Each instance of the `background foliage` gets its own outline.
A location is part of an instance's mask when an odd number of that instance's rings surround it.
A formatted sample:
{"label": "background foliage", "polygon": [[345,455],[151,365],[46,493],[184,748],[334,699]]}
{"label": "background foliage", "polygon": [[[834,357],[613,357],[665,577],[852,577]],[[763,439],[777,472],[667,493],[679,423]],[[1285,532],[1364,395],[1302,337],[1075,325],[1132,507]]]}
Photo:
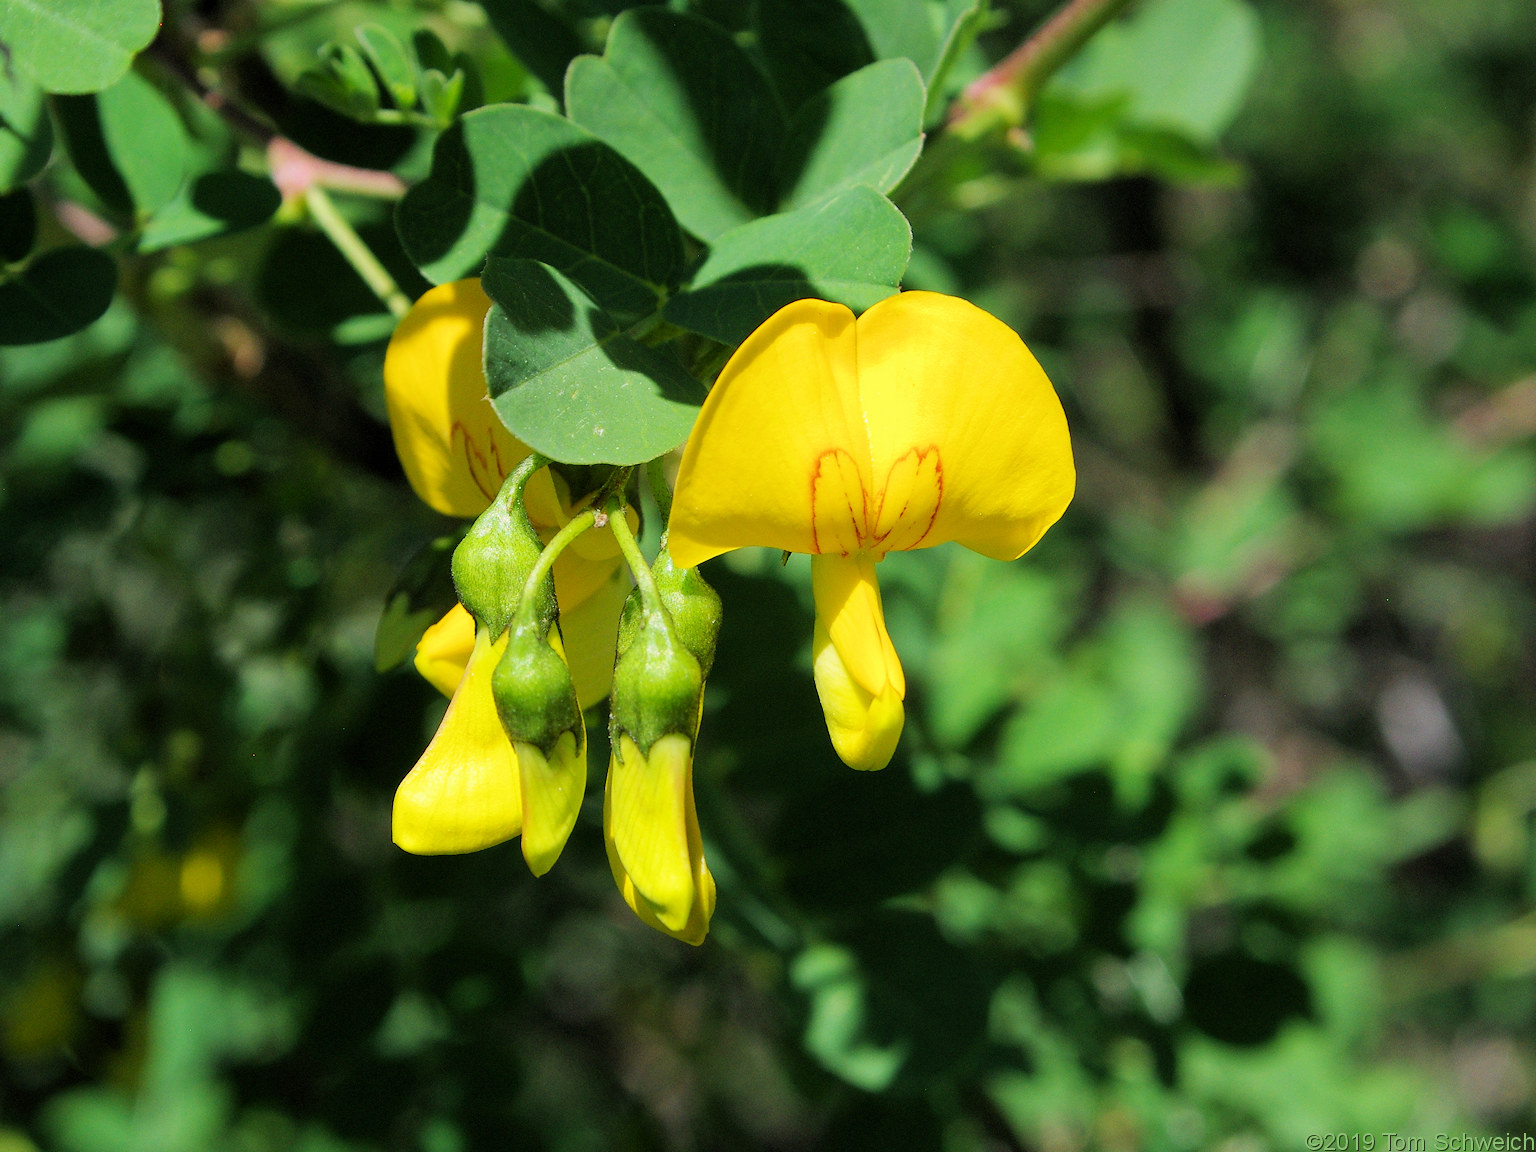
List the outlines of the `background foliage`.
{"label": "background foliage", "polygon": [[[1535,10],[1519,0],[1142,0],[1040,91],[1025,135],[938,133],[952,95],[1048,15],[1044,3],[707,0],[634,10],[598,0],[401,3],[170,2],[157,35],[152,0],[103,0],[83,28],[38,27],[33,6],[0,0],[12,68],[0,81],[0,430],[0,1148],[7,1152],[552,1149],[1298,1149],[1309,1133],[1519,1131],[1532,1124],[1536,865],[1536,545]],[[496,119],[536,118],[681,229],[668,244],[602,279],[575,279],[557,225],[505,207],[487,231],[508,266],[538,259],[571,277],[545,280],[634,324],[659,308],[696,368],[744,333],[745,317],[811,287],[864,305],[901,284],[963,294],[1017,327],[1046,365],[1068,408],[1081,475],[1078,500],[1037,550],[1007,566],[953,548],[892,556],[883,567],[890,626],[913,685],[903,749],[883,774],[852,774],[833,757],[809,680],[809,569],[745,552],[711,566],[728,611],[697,764],[700,816],[722,900],[708,943],[695,951],[639,925],[611,890],[595,793],[557,869],[535,883],[513,845],[462,858],[408,858],[389,844],[389,798],[440,717],[444,701],[410,673],[373,670],[373,633],[386,592],[413,552],[448,528],[405,488],[382,419],[380,361],[394,317],[321,229],[327,205],[349,222],[407,297],[478,266],[490,245],[411,223],[450,171],[432,158]],[[627,91],[700,108],[658,58],[685,80],[735,54],[719,83],[773,85],[721,104],[687,149],[649,156],[655,133],[621,118]],[[848,212],[822,236],[795,211]],[[904,260],[886,192],[913,230]],[[334,200],[308,196],[321,156]]]}

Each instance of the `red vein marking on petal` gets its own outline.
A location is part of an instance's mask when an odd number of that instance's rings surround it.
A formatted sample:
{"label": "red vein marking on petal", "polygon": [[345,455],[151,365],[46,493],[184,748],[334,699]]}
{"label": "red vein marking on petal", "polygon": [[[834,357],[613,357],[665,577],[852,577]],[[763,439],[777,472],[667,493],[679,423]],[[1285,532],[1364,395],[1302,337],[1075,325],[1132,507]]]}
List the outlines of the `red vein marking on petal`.
{"label": "red vein marking on petal", "polygon": [[[917,468],[921,469],[922,464],[931,454],[934,458],[934,477],[938,495],[923,531],[903,550],[916,549],[932,530],[943,500],[944,485],[942,457],[936,445],[932,444],[925,447],[913,447],[893,461],[880,494],[880,503],[875,515],[874,524],[878,525],[883,516],[891,478],[902,461],[909,457],[915,457]],[[916,491],[915,487],[908,491],[906,498],[886,532],[872,537],[872,543],[884,543],[904,522]]]}
{"label": "red vein marking on petal", "polygon": [[494,500],[506,478],[508,470],[500,457],[499,445],[492,429],[487,427],[485,438],[488,448],[482,448],[479,442],[462,422],[455,421],[451,428],[451,435],[455,441],[462,441],[462,449],[465,462],[472,480],[488,502]]}
{"label": "red vein marking on petal", "polygon": [[[839,457],[846,457],[852,464],[852,459],[844,448],[833,448],[823,451],[817,458],[810,477],[811,534],[813,552],[819,555],[823,552],[817,520],[818,490],[822,481],[823,471],[829,460],[835,468]],[[847,510],[854,540],[861,550],[866,537],[869,513],[869,496],[861,481],[858,485],[860,506],[856,511],[849,502]],[[845,500],[848,495],[845,475],[839,475]],[[850,555],[847,550],[839,550],[841,555]]]}

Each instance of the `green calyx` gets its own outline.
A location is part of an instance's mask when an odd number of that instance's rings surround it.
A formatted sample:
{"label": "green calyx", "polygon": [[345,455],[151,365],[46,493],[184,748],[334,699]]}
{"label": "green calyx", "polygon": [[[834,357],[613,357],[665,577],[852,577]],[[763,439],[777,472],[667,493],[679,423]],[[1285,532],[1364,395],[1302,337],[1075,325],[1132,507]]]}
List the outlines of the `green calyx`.
{"label": "green calyx", "polygon": [[[452,577],[460,601],[478,622],[496,637],[506,630],[517,610],[527,580],[545,547],[529,520],[521,497],[528,478],[540,466],[541,458],[531,456],[508,477],[491,506],[479,516],[452,555]],[[557,614],[553,578],[548,575],[537,585],[535,615],[547,627]]]}
{"label": "green calyx", "polygon": [[581,715],[574,686],[567,663],[549,640],[549,624],[524,617],[513,624],[508,644],[492,675],[492,692],[503,728],[512,742],[533,745],[550,757],[562,734],[575,731],[580,743]]}
{"label": "green calyx", "polygon": [[678,568],[663,546],[652,570],[661,599],[670,616],[678,638],[698,661],[703,675],[707,677],[712,666],[722,618],[722,604],[720,596],[702,577],[696,568]]}
{"label": "green calyx", "polygon": [[676,634],[665,610],[646,609],[642,602],[631,620],[629,643],[622,650],[615,668],[610,715],[611,743],[616,749],[621,735],[629,736],[645,756],[662,736],[677,733],[692,739],[697,726],[704,682],[700,662]]}
{"label": "green calyx", "polygon": [[[722,618],[722,602],[717,592],[701,577],[696,568],[680,568],[674,564],[668,551],[663,547],[651,569],[657,592],[677,638],[698,662],[702,676],[707,677],[711,668]],[[618,652],[624,652],[637,634],[645,617],[643,598],[637,588],[626,601],[620,623]]]}

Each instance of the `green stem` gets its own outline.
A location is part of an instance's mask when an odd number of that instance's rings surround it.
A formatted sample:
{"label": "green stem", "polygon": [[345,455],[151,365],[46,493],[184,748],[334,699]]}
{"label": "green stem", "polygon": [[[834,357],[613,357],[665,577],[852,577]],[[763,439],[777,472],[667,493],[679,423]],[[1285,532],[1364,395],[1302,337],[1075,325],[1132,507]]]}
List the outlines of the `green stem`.
{"label": "green stem", "polygon": [[692,375],[707,387],[712,385],[735,351],[732,347],[727,346],[715,350],[702,357],[694,367]]}
{"label": "green stem", "polygon": [[615,468],[590,501],[591,506],[595,508],[605,508],[611,499],[620,498],[627,487],[634,469],[631,465]]}
{"label": "green stem", "polygon": [[659,305],[657,311],[626,329],[624,334],[650,347],[657,347],[684,334],[685,330],[663,320]]}
{"label": "green stem", "polygon": [[398,319],[409,311],[411,303],[390,274],[337,209],[325,190],[317,185],[311,185],[304,194],[306,204],[312,217],[371,290]]}
{"label": "green stem", "polygon": [[589,508],[577,514],[549,541],[528,576],[520,597],[518,609],[518,623],[525,623],[532,618],[539,584],[546,578],[557,558],[572,541],[595,525],[597,521],[596,514]]}
{"label": "green stem", "polygon": [[633,574],[647,608],[654,611],[663,611],[663,606],[648,564],[628,524],[622,502],[616,497],[607,505],[608,523]]}
{"label": "green stem", "polygon": [[412,110],[380,108],[373,115],[373,122],[379,124],[408,126],[440,131],[448,125],[428,115]]}
{"label": "green stem", "polygon": [[529,479],[537,471],[550,463],[550,458],[537,452],[531,452],[507,476],[504,487],[511,486],[511,494],[514,500],[521,501],[523,492]]}
{"label": "green stem", "polygon": [[666,482],[663,458],[659,457],[647,463],[646,472],[652,495],[658,507],[664,534],[670,517],[673,496],[672,491]]}
{"label": "green stem", "polygon": [[1011,129],[1021,128],[1034,100],[1047,81],[1101,28],[1128,6],[1131,0],[1068,0],[1051,18],[1005,58],[966,88],[951,112],[949,128],[959,136],[971,140],[998,128]]}

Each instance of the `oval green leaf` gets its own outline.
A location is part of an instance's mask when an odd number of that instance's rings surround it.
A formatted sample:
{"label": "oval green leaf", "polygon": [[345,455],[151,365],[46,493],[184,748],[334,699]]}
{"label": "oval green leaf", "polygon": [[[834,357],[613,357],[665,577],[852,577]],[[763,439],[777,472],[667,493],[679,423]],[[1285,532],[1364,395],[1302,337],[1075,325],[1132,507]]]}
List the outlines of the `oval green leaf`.
{"label": "oval green leaf", "polygon": [[495,304],[486,320],[485,371],[493,403],[508,429],[533,448],[563,463],[630,465],[650,460],[674,448],[689,435],[706,390],[671,357],[628,336],[576,284],[552,267],[528,259],[489,258],[481,282]]}
{"label": "oval green leaf", "polygon": [[809,208],[759,219],[721,237],[695,275],[690,288],[669,300],[663,314],[669,322],[728,344],[737,344],[780,307],[802,297],[828,299],[860,311],[895,293],[911,253],[911,230],[903,214],[875,189],[860,185]]}
{"label": "oval green leaf", "polygon": [[16,276],[0,282],[0,346],[39,343],[67,336],[89,325],[105,312],[116,290],[117,270],[114,261],[105,253],[78,245],[44,253]]}
{"label": "oval green leaf", "polygon": [[893,189],[908,172],[922,148],[926,91],[916,65],[904,58],[879,61],[839,80],[806,103],[794,118],[782,151],[778,177],[786,210],[802,207],[853,185],[868,184],[885,193]]}
{"label": "oval green leaf", "polygon": [[[1125,124],[1177,133],[1199,144],[1213,144],[1238,112],[1259,60],[1261,46],[1260,17],[1245,0],[1148,0],[1124,20],[1104,28],[1071,63],[1053,78],[1045,91],[1091,104],[1112,100],[1121,101],[1120,118]],[[1167,60],[1178,60],[1178,67],[1166,67]]]}
{"label": "oval green leaf", "polygon": [[562,270],[615,317],[628,321],[653,313],[667,289],[676,284],[683,262],[681,236],[667,203],[641,172],[606,144],[565,119],[521,105],[491,105],[465,115],[435,142],[431,175],[407,194],[397,209],[396,222],[405,250],[427,278],[437,283],[478,274],[487,255],[535,259]]}
{"label": "oval green leaf", "polygon": [[583,56],[573,61],[566,78],[565,97],[569,116],[614,147],[640,169],[662,191],[685,229],[706,241],[773,209],[776,203],[774,165],[785,127],[783,110],[767,78],[728,33],[707,21],[655,7],[625,11],[614,22],[603,57]]}
{"label": "oval green leaf", "polygon": [[148,45],[158,31],[161,15],[159,0],[15,0],[0,0],[0,40],[12,64],[49,93],[94,93],[115,84],[127,71],[134,56]]}
{"label": "oval green leaf", "polygon": [[174,200],[165,206],[147,221],[138,244],[138,251],[146,253],[231,233],[255,226],[268,220],[281,205],[281,195],[270,179],[238,171],[207,173],[190,182]]}
{"label": "oval green leaf", "polygon": [[104,203],[120,210],[150,214],[173,200],[185,180],[190,147],[186,131],[172,105],[151,83],[132,71],[117,84],[93,96],[59,96],[54,102],[65,144],[77,171]]}

